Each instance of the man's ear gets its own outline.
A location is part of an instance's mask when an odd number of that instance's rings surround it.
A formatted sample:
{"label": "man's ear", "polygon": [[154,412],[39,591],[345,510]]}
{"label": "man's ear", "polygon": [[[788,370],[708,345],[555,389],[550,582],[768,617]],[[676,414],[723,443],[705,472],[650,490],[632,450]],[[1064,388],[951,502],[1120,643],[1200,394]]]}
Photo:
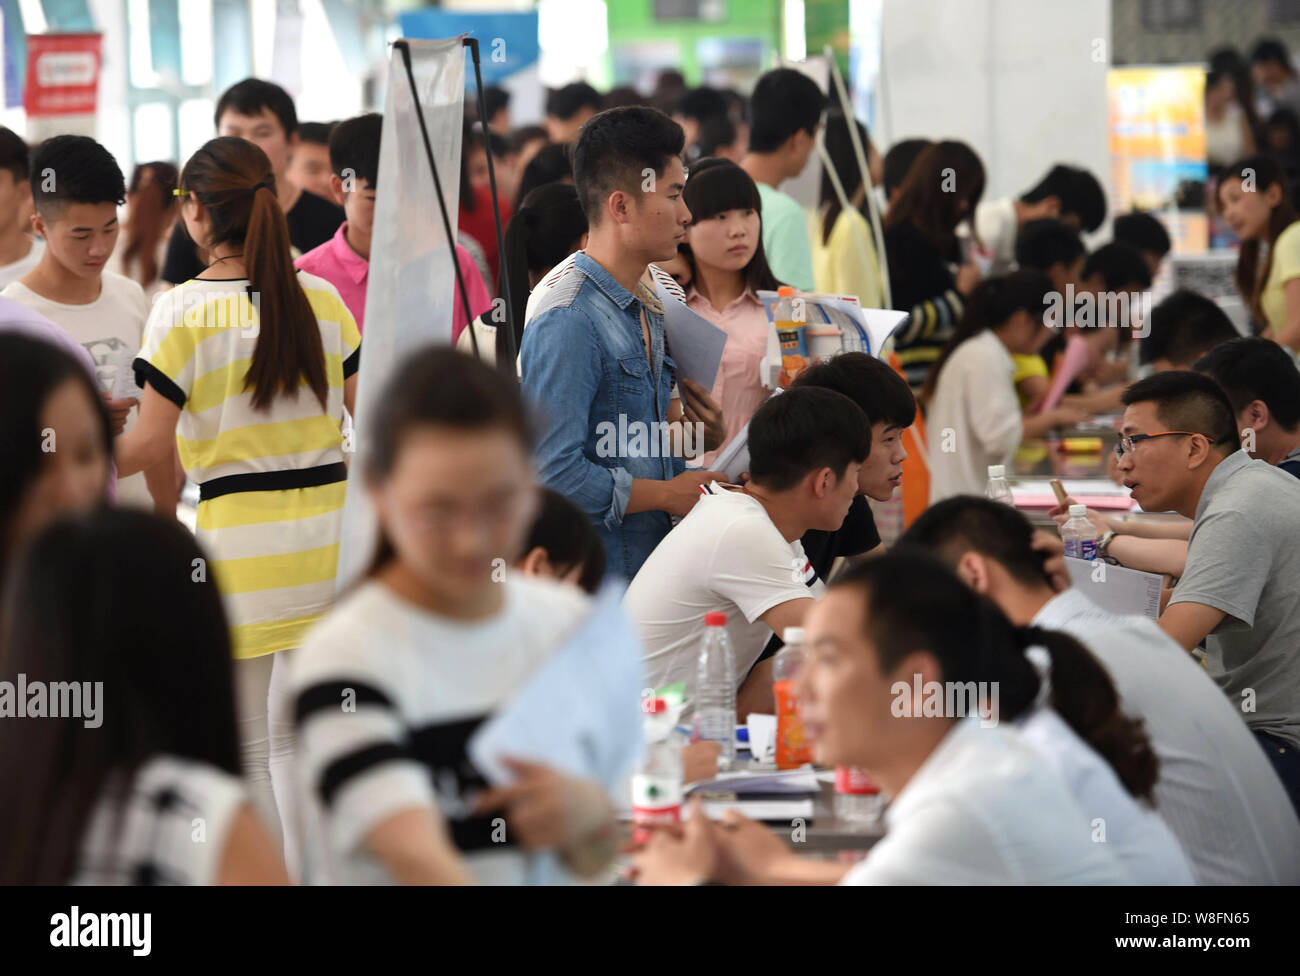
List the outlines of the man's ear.
{"label": "man's ear", "polygon": [[330,190],[331,196],[335,203],[341,207],[345,205],[346,195],[343,189],[343,182],[340,176],[335,173],[331,173],[330,180]]}
{"label": "man's ear", "polygon": [[616,189],[610,193],[606,200],[606,214],[617,223],[624,224],[629,222],[631,215],[631,196],[624,191]]}
{"label": "man's ear", "polygon": [[1200,467],[1209,457],[1213,449],[1208,438],[1202,435],[1187,438],[1188,445],[1187,464],[1187,470],[1194,470]]}
{"label": "man's ear", "polygon": [[31,219],[33,232],[39,237],[44,240],[49,240],[48,228],[44,219],[39,212],[33,210]]}
{"label": "man's ear", "polygon": [[524,574],[532,576],[551,576],[550,565],[547,550],[540,546],[535,546],[519,560],[518,567]]}
{"label": "man's ear", "polygon": [[960,557],[955,568],[959,578],[977,593],[988,594],[991,588],[992,580],[989,563],[986,557],[974,551],[968,551]]}
{"label": "man's ear", "polygon": [[1241,413],[1242,421],[1239,425],[1240,429],[1253,428],[1257,434],[1268,426],[1270,422],[1270,415],[1267,405],[1262,401],[1257,399],[1250,402]]}

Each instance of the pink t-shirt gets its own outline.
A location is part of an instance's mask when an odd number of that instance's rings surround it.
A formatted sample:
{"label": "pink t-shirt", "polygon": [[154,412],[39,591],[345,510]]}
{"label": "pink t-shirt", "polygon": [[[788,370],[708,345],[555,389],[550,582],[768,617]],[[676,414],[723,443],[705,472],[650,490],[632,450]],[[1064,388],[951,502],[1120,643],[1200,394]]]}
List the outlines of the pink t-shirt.
{"label": "pink t-shirt", "polygon": [[706,468],[712,464],[717,455],[746,424],[771,392],[760,380],[760,364],[767,351],[770,324],[762,303],[748,290],[719,313],[706,298],[692,286],[686,300],[690,308],[725,331],[728,335],[717,376],[711,394],[722,406],[726,423],[726,439],[719,449],[704,456],[703,463]]}
{"label": "pink t-shirt", "polygon": [[[364,317],[369,261],[359,256],[348,243],[346,237],[346,220],[338,229],[332,238],[298,258],[295,267],[321,277],[333,284],[356,321],[359,331],[364,331]],[[468,251],[457,243],[455,250],[468,293],[471,315],[476,317],[491,308],[491,299],[481,275]],[[467,324],[457,290],[453,310],[453,343]]]}

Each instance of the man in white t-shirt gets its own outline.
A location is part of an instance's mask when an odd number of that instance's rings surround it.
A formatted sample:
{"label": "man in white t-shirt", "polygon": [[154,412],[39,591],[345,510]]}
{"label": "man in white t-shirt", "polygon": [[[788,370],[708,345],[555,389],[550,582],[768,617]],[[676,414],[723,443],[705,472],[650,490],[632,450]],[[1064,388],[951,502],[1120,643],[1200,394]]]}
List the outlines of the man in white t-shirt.
{"label": "man in white t-shirt", "polygon": [[[94,361],[101,389],[107,394],[110,409],[139,398],[131,366],[141,346],[149,307],[141,287],[132,280],[104,270],[119,233],[117,210],[126,195],[123,175],[112,155],[91,138],[65,135],[46,140],[33,152],[31,190],[35,209],[34,228],[47,243],[37,264],[19,280],[9,283],[0,294],[28,307],[50,320],[84,347]],[[174,514],[179,496],[175,463],[171,458],[151,470],[119,480],[117,496],[120,503],[155,508],[159,513]],[[138,411],[133,407],[127,416],[126,431],[133,428]]]}
{"label": "man in white t-shirt", "polygon": [[1079,640],[1101,661],[1114,682],[1125,710],[1143,721],[1160,763],[1160,777],[1154,789],[1158,812],[1180,842],[1199,884],[1300,884],[1300,823],[1293,813],[1280,780],[1239,713],[1201,667],[1149,619],[1106,613],[1077,589],[1055,593],[1042,567],[1043,553],[1032,550],[1032,525],[1016,509],[980,498],[962,495],[933,505],[915,521],[898,543],[925,546],[953,567],[968,584],[997,603],[1015,624],[1064,631]]}
{"label": "man in white t-shirt", "polygon": [[754,665],[771,635],[802,624],[804,614],[824,588],[802,550],[800,538],[811,529],[838,530],[857,491],[858,470],[870,451],[870,426],[857,404],[832,390],[810,387],[793,389],[762,404],[749,425],[750,481],[742,488],[713,483],[687,516],[656,547],[629,585],[624,604],[644,644],[648,685],[658,687],[682,681],[691,684],[707,613],[720,612],[727,616],[726,629],[735,658],[738,713],[772,712],[772,659]]}

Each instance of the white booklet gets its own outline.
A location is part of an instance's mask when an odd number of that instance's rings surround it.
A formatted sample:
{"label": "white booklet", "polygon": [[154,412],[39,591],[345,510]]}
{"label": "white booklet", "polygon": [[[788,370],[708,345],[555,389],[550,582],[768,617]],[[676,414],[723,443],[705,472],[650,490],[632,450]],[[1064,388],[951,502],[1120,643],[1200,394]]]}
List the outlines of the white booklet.
{"label": "white booklet", "polygon": [[1143,615],[1154,621],[1160,616],[1160,600],[1164,576],[1109,564],[1102,561],[1093,562],[1068,556],[1066,562],[1072,585],[1096,604],[1100,610],[1119,615]]}

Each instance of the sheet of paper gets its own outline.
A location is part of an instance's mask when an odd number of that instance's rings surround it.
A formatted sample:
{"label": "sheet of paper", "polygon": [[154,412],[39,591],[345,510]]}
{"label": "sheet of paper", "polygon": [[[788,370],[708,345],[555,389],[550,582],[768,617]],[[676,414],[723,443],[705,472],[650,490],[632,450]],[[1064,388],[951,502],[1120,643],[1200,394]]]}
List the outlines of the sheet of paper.
{"label": "sheet of paper", "polygon": [[[810,799],[793,799],[789,800],[728,800],[704,801],[703,808],[706,816],[713,820],[720,820],[728,810],[734,810],[753,820],[764,822],[776,822],[787,823],[796,819],[812,820],[814,816],[814,801]],[[684,815],[689,818],[689,808],[686,807]]]}
{"label": "sheet of paper", "polygon": [[742,473],[748,470],[750,457],[747,443],[748,431],[748,422],[732,439],[718,455],[711,466],[712,470],[723,472],[730,483],[739,483],[739,478]]}
{"label": "sheet of paper", "polygon": [[1087,364],[1089,352],[1087,341],[1078,335],[1072,335],[1067,340],[1064,352],[1052,378],[1049,389],[1037,412],[1042,413],[1055,409],[1059,404],[1070,385]]}
{"label": "sheet of paper", "polygon": [[680,375],[691,379],[707,390],[713,390],[727,338],[726,332],[664,292],[662,285],[656,283],[658,295],[665,309],[665,332],[669,353],[676,364]]}
{"label": "sheet of paper", "polygon": [[[834,348],[812,348],[813,340],[809,338],[809,354],[814,358],[833,355],[843,350],[860,351],[879,357],[881,350],[891,334],[906,320],[908,313],[885,309],[863,309],[856,296],[801,292],[797,296],[803,300],[806,323],[810,333],[829,326],[839,331],[841,338]],[[770,321],[773,316],[777,296],[776,292],[764,290],[757,293],[757,297],[763,302]]]}
{"label": "sheet of paper", "polygon": [[794,770],[754,772],[750,771],[723,772],[713,779],[692,784],[688,787],[687,792],[699,791],[733,793],[739,796],[749,794],[782,794],[803,795],[816,793],[820,790],[813,766],[808,765]]}
{"label": "sheet of paper", "polygon": [[116,368],[112,388],[109,392],[113,399],[140,398],[143,392],[136,382],[132,365],[139,351],[127,345],[113,355],[112,361]]}
{"label": "sheet of paper", "polygon": [[1115,566],[1100,562],[1095,565],[1085,560],[1067,557],[1066,562],[1072,585],[1096,604],[1101,610],[1120,615],[1142,615],[1154,620],[1158,620],[1163,579],[1161,575]]}
{"label": "sheet of paper", "polygon": [[747,725],[751,755],[756,762],[769,762],[775,760],[776,744],[776,716],[763,714],[752,713],[747,716]]}
{"label": "sheet of paper", "polygon": [[643,748],[640,701],[644,680],[641,645],[621,606],[622,587],[608,582],[598,594],[591,614],[504,708],[480,727],[466,746],[472,762],[493,785],[509,784],[515,777],[501,761],[504,756],[539,762],[570,775],[597,780],[611,791],[620,788],[637,763]]}

